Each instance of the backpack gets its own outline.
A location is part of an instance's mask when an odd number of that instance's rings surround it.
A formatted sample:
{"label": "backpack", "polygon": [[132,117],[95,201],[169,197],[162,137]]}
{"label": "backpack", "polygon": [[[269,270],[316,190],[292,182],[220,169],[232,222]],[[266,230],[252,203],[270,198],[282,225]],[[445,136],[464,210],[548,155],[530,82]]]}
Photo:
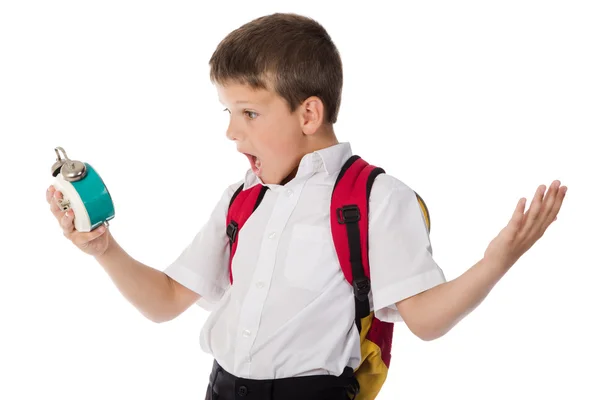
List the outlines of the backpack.
{"label": "backpack", "polygon": [[[376,397],[386,379],[391,359],[391,349],[393,334],[393,323],[384,322],[375,317],[370,310],[369,296],[370,290],[370,273],[368,255],[368,226],[369,198],[371,189],[376,177],[386,171],[371,165],[355,154],[344,164],[335,182],[330,205],[331,230],[339,262],[346,280],[353,288],[355,299],[355,323],[360,335],[361,363],[355,371],[355,377],[358,381],[359,389],[355,399],[360,400],[370,400]],[[262,185],[257,185],[244,191],[242,184],[233,195],[229,205],[226,230],[230,246],[229,271],[230,282],[233,283],[231,263],[236,250],[238,233],[252,213],[258,208],[268,188]],[[430,230],[430,221],[429,212],[422,198],[415,191],[428,231]]]}

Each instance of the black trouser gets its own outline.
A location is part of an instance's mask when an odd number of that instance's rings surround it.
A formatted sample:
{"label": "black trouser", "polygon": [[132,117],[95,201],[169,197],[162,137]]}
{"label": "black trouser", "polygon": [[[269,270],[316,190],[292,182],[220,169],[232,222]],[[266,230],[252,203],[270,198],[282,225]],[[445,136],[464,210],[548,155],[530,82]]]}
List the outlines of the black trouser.
{"label": "black trouser", "polygon": [[358,383],[354,377],[352,369],[348,367],[341,376],[324,375],[266,380],[257,380],[238,378],[228,373],[215,361],[210,376],[210,380],[207,390],[205,400],[337,400],[347,400],[353,398],[353,393],[358,392]]}

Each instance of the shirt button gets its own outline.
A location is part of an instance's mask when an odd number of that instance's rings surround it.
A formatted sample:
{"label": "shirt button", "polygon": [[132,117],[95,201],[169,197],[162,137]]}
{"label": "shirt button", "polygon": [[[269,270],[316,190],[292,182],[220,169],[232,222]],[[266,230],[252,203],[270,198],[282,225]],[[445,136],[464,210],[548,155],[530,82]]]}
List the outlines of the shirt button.
{"label": "shirt button", "polygon": [[244,397],[248,394],[248,390],[246,386],[240,386],[238,390],[238,394],[240,397]]}
{"label": "shirt button", "polygon": [[249,330],[244,330],[242,333],[243,336],[247,338],[250,337],[251,333]]}
{"label": "shirt button", "polygon": [[262,282],[257,282],[256,285],[256,287],[260,289],[264,287],[264,282],[260,281]]}
{"label": "shirt button", "polygon": [[286,194],[289,198],[290,197],[293,195],[293,191],[288,189],[286,192]]}
{"label": "shirt button", "polygon": [[275,238],[276,234],[276,232],[271,232],[268,237],[270,238],[268,239],[272,239]]}

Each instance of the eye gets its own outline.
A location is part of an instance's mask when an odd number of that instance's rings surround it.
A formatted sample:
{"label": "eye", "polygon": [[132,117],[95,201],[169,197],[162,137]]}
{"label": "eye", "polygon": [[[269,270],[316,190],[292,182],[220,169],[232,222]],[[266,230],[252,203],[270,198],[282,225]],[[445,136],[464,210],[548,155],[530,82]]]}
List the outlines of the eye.
{"label": "eye", "polygon": [[258,116],[258,114],[257,113],[253,111],[245,110],[244,113],[249,119],[253,120],[257,118]]}

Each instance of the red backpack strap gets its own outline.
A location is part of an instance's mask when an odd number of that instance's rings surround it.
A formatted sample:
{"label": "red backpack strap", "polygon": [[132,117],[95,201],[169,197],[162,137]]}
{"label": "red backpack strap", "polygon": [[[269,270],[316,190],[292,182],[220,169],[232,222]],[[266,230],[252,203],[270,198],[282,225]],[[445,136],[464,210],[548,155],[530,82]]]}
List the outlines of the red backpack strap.
{"label": "red backpack strap", "polygon": [[380,173],[386,173],[383,169],[370,165],[358,156],[352,156],[343,166],[338,176],[332,193],[331,210],[331,226],[333,239],[343,273],[346,279],[353,287],[355,298],[357,329],[361,332],[361,319],[370,314],[370,306],[368,298],[371,287],[368,254],[368,208],[370,192],[375,179]]}
{"label": "red backpack strap", "polygon": [[229,205],[226,223],[226,232],[229,239],[230,248],[229,267],[230,283],[233,284],[232,262],[237,246],[237,242],[238,234],[248,219],[260,204],[269,187],[261,185],[256,185],[249,189],[243,190],[244,185],[242,184],[233,195]]}

